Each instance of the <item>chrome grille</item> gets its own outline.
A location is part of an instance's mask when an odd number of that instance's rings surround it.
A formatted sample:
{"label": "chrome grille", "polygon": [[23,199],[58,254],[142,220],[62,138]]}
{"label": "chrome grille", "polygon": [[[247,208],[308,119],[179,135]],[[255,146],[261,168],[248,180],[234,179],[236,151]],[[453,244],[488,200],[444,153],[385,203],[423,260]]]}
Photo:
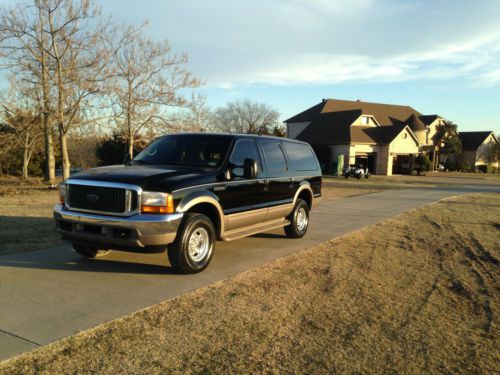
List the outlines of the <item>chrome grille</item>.
{"label": "chrome grille", "polygon": [[117,215],[124,215],[131,214],[138,211],[138,200],[139,189],[132,189],[118,186],[120,184],[100,183],[95,181],[91,182],[78,183],[67,181],[66,205],[70,210],[87,212],[106,213]]}

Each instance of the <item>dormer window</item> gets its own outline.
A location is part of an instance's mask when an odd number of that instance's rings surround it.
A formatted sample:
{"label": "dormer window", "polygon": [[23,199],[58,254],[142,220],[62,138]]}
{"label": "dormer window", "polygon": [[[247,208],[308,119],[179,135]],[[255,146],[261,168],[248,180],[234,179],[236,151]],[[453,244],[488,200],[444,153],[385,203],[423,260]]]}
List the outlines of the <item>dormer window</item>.
{"label": "dormer window", "polygon": [[361,124],[364,125],[369,125],[369,117],[367,116],[361,116]]}

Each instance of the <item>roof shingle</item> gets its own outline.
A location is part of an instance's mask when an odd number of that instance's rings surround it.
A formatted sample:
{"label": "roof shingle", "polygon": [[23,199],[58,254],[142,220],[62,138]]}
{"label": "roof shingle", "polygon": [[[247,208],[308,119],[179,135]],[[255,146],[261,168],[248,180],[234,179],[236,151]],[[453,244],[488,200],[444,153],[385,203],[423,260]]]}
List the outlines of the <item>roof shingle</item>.
{"label": "roof shingle", "polygon": [[459,134],[462,144],[462,149],[466,151],[476,151],[477,149],[486,139],[493,131],[477,131],[475,132],[460,132]]}

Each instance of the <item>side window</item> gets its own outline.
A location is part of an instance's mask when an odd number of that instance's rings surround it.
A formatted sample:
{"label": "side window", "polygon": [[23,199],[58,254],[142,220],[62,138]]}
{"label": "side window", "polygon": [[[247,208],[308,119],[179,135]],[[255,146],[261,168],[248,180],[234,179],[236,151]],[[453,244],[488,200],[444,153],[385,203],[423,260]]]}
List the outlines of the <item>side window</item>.
{"label": "side window", "polygon": [[281,148],[277,142],[273,141],[262,141],[261,143],[266,163],[268,173],[268,177],[280,177],[288,175],[287,169],[287,165],[285,157]]}
{"label": "side window", "polygon": [[260,177],[262,173],[262,165],[256,146],[255,142],[251,140],[238,140],[234,148],[229,162],[230,164],[231,171],[236,178],[243,178],[244,176],[243,165],[244,167],[244,160],[248,158],[254,159],[258,165],[258,170],[257,177]]}
{"label": "side window", "polygon": [[319,169],[318,164],[316,158],[311,149],[308,145],[290,142],[283,142],[283,145],[288,156],[291,160],[294,168],[297,171],[314,171]]}

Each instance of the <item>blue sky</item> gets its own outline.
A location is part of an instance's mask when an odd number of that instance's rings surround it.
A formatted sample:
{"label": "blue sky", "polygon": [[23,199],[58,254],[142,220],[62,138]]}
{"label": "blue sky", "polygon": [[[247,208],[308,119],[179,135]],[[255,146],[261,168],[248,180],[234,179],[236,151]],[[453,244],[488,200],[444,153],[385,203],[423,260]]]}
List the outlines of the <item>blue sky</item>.
{"label": "blue sky", "polygon": [[200,91],[206,94],[209,106],[216,107],[231,101],[247,98],[268,103],[279,111],[283,120],[317,103],[324,97],[410,105],[424,114],[438,114],[457,123],[461,130],[492,130],[500,132],[500,0],[432,0],[250,0],[175,0],[97,0],[105,14],[112,14],[115,19],[138,23],[149,20],[145,32],[156,39],[168,38],[175,51],[186,51],[190,57],[189,67],[207,83]]}

